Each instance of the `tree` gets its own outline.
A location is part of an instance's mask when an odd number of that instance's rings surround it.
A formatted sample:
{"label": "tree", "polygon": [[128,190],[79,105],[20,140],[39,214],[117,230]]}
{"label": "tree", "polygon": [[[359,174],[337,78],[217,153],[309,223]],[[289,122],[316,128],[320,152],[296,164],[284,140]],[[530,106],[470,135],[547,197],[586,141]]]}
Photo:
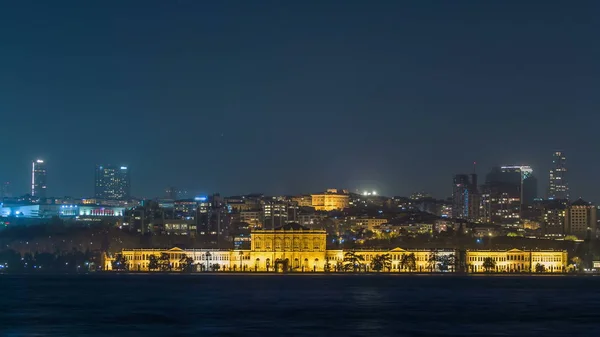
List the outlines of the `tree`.
{"label": "tree", "polygon": [[432,272],[436,270],[436,268],[438,265],[439,258],[438,253],[436,250],[433,250],[431,254],[428,256],[427,267],[430,272]]}
{"label": "tree", "polygon": [[351,270],[355,272],[362,266],[364,260],[364,256],[360,255],[355,252],[351,251],[352,252],[347,252],[344,257],[344,268],[346,271]]}
{"label": "tree", "polygon": [[546,267],[543,265],[539,263],[537,263],[535,267],[535,271],[538,273],[542,273],[546,272]]}
{"label": "tree", "polygon": [[195,267],[193,258],[189,257],[184,254],[180,260],[179,263],[180,270],[183,272],[187,272],[187,273],[195,271]]}
{"label": "tree", "polygon": [[455,258],[454,254],[449,254],[451,255],[443,255],[438,258],[438,267],[439,271],[444,272],[445,272],[449,271],[451,267],[453,268],[455,264]]}
{"label": "tree", "polygon": [[168,253],[162,253],[158,260],[158,263],[160,271],[171,271],[172,267],[170,262],[170,258]]}
{"label": "tree", "polygon": [[151,255],[147,258],[149,259],[148,269],[151,271],[157,270],[160,269],[159,258],[155,255]]}
{"label": "tree", "polygon": [[485,257],[482,265],[486,272],[489,272],[495,270],[496,264],[495,260],[494,259],[490,257]]}
{"label": "tree", "polygon": [[127,271],[128,269],[128,262],[126,258],[123,254],[119,253],[115,255],[115,258],[112,263],[112,269],[118,271]]}
{"label": "tree", "polygon": [[401,257],[400,265],[400,269],[404,270],[408,270],[410,272],[416,271],[416,258],[414,253],[410,253],[412,254],[403,254]]}
{"label": "tree", "polygon": [[583,260],[579,257],[576,256],[571,259],[572,264],[568,266],[568,269],[574,272],[579,272],[583,270]]}
{"label": "tree", "polygon": [[332,265],[330,260],[327,256],[325,260],[324,271],[326,272],[330,272],[332,268]]}
{"label": "tree", "polygon": [[373,259],[371,263],[371,265],[372,269],[378,272],[379,272],[384,269],[391,269],[391,259],[389,255],[390,254],[377,254]]}

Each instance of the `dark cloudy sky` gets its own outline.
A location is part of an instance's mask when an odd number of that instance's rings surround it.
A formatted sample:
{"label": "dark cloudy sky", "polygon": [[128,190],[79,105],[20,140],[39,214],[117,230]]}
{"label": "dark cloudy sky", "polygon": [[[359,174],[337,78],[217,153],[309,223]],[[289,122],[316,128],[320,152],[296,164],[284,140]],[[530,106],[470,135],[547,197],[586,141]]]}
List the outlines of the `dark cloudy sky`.
{"label": "dark cloudy sky", "polygon": [[47,160],[49,194],[87,196],[93,194],[93,169],[96,162],[130,166],[135,196],[158,196],[170,184],[198,192],[231,194],[263,191],[270,194],[312,192],[331,187],[377,190],[388,195],[406,195],[421,189],[443,198],[451,193],[452,174],[469,171],[475,159],[481,174],[496,164],[531,164],[539,177],[541,193],[545,188],[553,150],[565,150],[571,175],[572,195],[599,201],[598,123],[600,119],[600,30],[598,1],[284,1],[94,1],[41,1],[13,0],[0,3],[0,116],[2,149],[0,179],[12,181],[14,193],[27,193],[31,159],[39,157]]}

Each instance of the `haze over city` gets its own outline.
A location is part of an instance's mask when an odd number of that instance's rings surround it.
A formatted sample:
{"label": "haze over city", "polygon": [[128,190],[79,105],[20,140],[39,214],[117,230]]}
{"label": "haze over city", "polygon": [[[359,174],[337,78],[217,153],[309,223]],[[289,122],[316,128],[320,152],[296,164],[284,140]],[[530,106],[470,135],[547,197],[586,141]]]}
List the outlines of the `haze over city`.
{"label": "haze over city", "polygon": [[598,158],[590,155],[599,142],[594,138],[600,102],[596,93],[600,51],[594,37],[600,29],[597,19],[598,2],[581,1],[564,6],[555,3],[455,1],[451,3],[344,1],[344,6],[328,1],[278,2],[189,2],[173,6],[161,1],[95,3],[18,1],[0,5],[0,29],[6,33],[0,58],[0,109],[3,120],[3,157],[0,180],[11,182],[15,194],[28,192],[31,160],[42,158],[47,162],[49,195],[92,196],[95,164],[127,165],[131,169],[132,195],[147,197],[160,196],[167,185],[199,192],[288,194],[316,192],[333,185],[353,190],[374,189],[385,195],[404,195],[423,190],[443,199],[451,194],[451,177],[458,172],[470,173],[473,160],[478,162],[478,174],[484,175],[495,165],[531,165],[540,182],[540,193],[545,191],[553,150],[563,150],[568,158],[571,192],[590,201],[598,200]]}

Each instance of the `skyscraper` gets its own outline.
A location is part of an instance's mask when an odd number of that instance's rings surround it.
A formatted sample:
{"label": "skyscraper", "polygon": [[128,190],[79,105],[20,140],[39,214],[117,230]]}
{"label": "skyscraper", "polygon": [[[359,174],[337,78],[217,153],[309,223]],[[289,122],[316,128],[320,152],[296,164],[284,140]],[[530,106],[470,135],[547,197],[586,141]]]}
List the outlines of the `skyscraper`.
{"label": "skyscraper", "polygon": [[95,197],[97,198],[111,200],[125,200],[130,198],[130,179],[129,170],[126,166],[100,165],[96,165],[95,182]]}
{"label": "skyscraper", "polygon": [[47,189],[46,180],[46,166],[44,160],[37,159],[32,162],[32,171],[31,190],[31,194],[33,197],[37,197],[41,199],[46,197],[46,187]]}
{"label": "skyscraper", "polygon": [[569,188],[567,179],[566,158],[562,151],[556,151],[553,155],[553,162],[549,177],[548,199],[552,199],[569,200]]}
{"label": "skyscraper", "polygon": [[519,223],[521,211],[522,170],[509,167],[494,167],[490,173],[486,176],[486,181],[483,187],[482,202],[482,208],[484,221],[496,224],[511,226],[517,225]]}
{"label": "skyscraper", "polygon": [[510,175],[516,182],[517,172],[520,176],[520,190],[521,194],[520,197],[522,205],[529,205],[533,204],[535,198],[537,198],[537,180],[533,174],[533,170],[530,166],[522,165],[514,165],[510,166],[502,166],[501,170],[507,178]]}
{"label": "skyscraper", "polygon": [[471,174],[471,176],[464,174],[458,174],[454,176],[453,184],[452,207],[452,217],[459,219],[465,219],[475,221],[479,219],[479,203],[480,201],[477,186],[477,174]]}

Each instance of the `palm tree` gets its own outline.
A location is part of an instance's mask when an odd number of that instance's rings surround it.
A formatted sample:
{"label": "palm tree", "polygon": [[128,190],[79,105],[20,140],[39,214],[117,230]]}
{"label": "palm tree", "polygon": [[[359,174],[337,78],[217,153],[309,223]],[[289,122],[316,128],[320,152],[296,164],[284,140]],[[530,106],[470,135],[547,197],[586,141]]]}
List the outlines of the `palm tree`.
{"label": "palm tree", "polygon": [[485,257],[482,266],[485,270],[487,272],[489,272],[495,270],[496,264],[496,263],[494,259],[490,257]]}
{"label": "palm tree", "polygon": [[439,271],[444,272],[448,271],[451,267],[454,267],[455,261],[454,254],[449,254],[451,255],[443,255],[439,257],[438,262],[438,267]]}
{"label": "palm tree", "polygon": [[351,251],[352,252],[347,252],[344,257],[345,269],[346,270],[352,269],[355,273],[361,265],[362,265],[364,260],[364,256],[360,255],[355,252]]}
{"label": "palm tree", "polygon": [[428,255],[427,265],[427,269],[431,272],[435,271],[437,267],[439,261],[439,257],[437,251],[438,250],[433,250],[429,256]]}
{"label": "palm tree", "polygon": [[118,271],[127,271],[128,269],[128,263],[127,259],[123,254],[119,253],[120,254],[116,254],[114,261],[112,263],[112,269]]}
{"label": "palm tree", "polygon": [[390,254],[382,254],[384,255],[377,254],[373,259],[371,263],[372,269],[378,272],[379,272],[383,269],[387,268],[389,272],[391,268],[391,259],[389,255]]}
{"label": "palm tree", "polygon": [[582,270],[583,268],[583,260],[579,257],[576,256],[571,259],[572,264],[570,266],[569,264],[569,269],[573,271],[574,272],[578,272]]}
{"label": "palm tree", "polygon": [[543,265],[539,263],[537,263],[535,267],[535,271],[538,273],[542,273],[546,272],[546,267]]}
{"label": "palm tree", "polygon": [[148,267],[149,271],[157,270],[160,268],[159,261],[158,257],[155,255],[151,255],[148,257],[149,261]]}
{"label": "palm tree", "polygon": [[193,258],[189,257],[184,254],[183,254],[179,262],[180,263],[179,267],[182,272],[191,272],[195,271],[195,267]]}
{"label": "palm tree", "polygon": [[404,254],[401,256],[400,267],[401,270],[407,270],[410,272],[416,271],[416,258],[414,253],[410,253],[412,254]]}
{"label": "palm tree", "polygon": [[159,267],[161,271],[171,271],[172,268],[170,262],[170,258],[168,253],[162,253],[158,260]]}

